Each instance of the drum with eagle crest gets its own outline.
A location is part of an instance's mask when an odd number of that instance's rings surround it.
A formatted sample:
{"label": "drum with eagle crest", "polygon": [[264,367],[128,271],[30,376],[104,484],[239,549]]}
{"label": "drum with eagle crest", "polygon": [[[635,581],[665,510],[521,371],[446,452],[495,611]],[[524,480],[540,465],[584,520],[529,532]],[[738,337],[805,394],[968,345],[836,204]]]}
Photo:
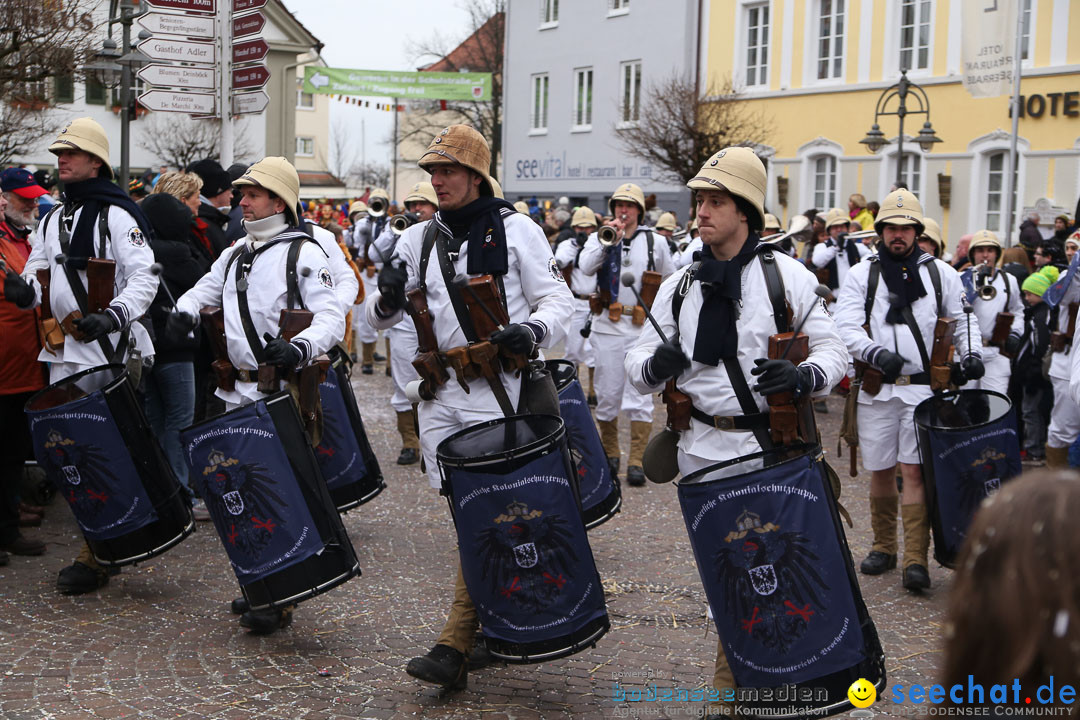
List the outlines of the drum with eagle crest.
{"label": "drum with eagle crest", "polygon": [[456,526],[463,577],[478,614],[486,644],[493,656],[509,662],[536,663],[570,655],[593,645],[610,627],[601,582],[588,540],[563,422],[559,417],[547,415],[519,415],[485,422],[450,435],[436,448],[439,467]]}
{"label": "drum with eagle crest", "polygon": [[[835,501],[818,446],[791,446],[775,451],[761,452],[708,466],[677,481],[677,490],[695,559],[721,642],[738,688],[756,688],[755,695],[739,698],[739,711],[749,717],[825,716],[851,709],[847,688],[860,677],[882,690],[885,684],[884,656],[876,630],[863,601]],[[770,702],[761,690],[785,688],[796,687],[797,712],[789,701]]]}
{"label": "drum with eagle crest", "polygon": [[37,461],[68,503],[98,564],[117,567],[149,559],[175,546],[194,531],[194,521],[187,497],[149,426],[123,365],[93,367],[58,381],[34,394],[25,406]]}
{"label": "drum with eagle crest", "polygon": [[181,431],[181,442],[190,470],[190,477],[205,502],[245,597],[254,610],[292,605],[329,590],[360,574],[359,563],[322,475],[295,404],[288,391],[282,391]]}

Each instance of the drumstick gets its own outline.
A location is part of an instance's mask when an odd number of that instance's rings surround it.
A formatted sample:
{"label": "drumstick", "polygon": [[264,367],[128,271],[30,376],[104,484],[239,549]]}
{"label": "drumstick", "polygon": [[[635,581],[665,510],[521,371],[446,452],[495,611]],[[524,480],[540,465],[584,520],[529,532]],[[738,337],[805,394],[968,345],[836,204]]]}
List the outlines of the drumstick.
{"label": "drumstick", "polygon": [[500,332],[504,327],[495,315],[477,295],[473,289],[468,283],[468,277],[464,274],[457,274],[453,280],[453,284],[459,288],[468,292],[475,302],[495,325]]}
{"label": "drumstick", "polygon": [[665,334],[649,309],[643,302],[640,295],[634,285],[635,279],[633,273],[628,271],[621,276],[621,284],[631,290],[635,296],[638,304],[641,305],[648,319],[656,331],[662,343],[666,344],[669,342]]}
{"label": "drumstick", "polygon": [[[171,304],[171,308],[175,313],[177,304],[163,277],[163,267],[161,263],[155,261],[150,268],[150,272],[159,279],[159,285],[164,291],[167,298]],[[193,330],[189,330],[186,337],[190,339],[194,339],[194,334]]]}
{"label": "drumstick", "polygon": [[[818,284],[814,291],[816,296],[824,300],[831,295],[830,289],[826,286],[822,284]],[[814,309],[814,304],[804,315],[796,327],[792,335],[793,339],[798,336],[804,324]],[[794,345],[794,342],[790,342],[779,359],[784,360]]]}

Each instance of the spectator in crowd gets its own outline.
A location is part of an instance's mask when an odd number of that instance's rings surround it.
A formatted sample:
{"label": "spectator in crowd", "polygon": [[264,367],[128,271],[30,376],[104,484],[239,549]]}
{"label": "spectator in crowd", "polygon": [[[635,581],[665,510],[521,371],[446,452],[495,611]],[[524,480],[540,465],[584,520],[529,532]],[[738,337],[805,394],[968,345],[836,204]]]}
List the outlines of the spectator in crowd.
{"label": "spectator in crowd", "polygon": [[33,173],[33,177],[36,184],[47,192],[37,197],[38,205],[38,220],[42,218],[55,206],[56,201],[52,194],[56,189],[56,179],[48,169],[41,168]]}
{"label": "spectator in crowd", "polygon": [[200,252],[209,258],[211,262],[219,256],[224,247],[215,247],[210,238],[208,223],[198,216],[201,200],[202,179],[196,174],[189,172],[168,172],[160,177],[153,190],[153,194],[167,193],[181,201],[190,210],[191,218],[187,225],[188,230],[201,248]]}
{"label": "spectator in crowd", "polygon": [[1034,265],[1035,269],[1040,269],[1048,265],[1052,265],[1058,268],[1059,271],[1065,269],[1065,253],[1061,244],[1054,238],[1044,240],[1036,247],[1034,255]]}
{"label": "spectator in crowd", "polygon": [[129,182],[128,189],[129,196],[138,204],[148,195],[146,184],[140,179],[134,179]]}
{"label": "spectator in crowd", "polygon": [[1075,519],[1080,513],[1080,475],[1068,470],[1040,470],[1003,484],[1002,488],[984,502],[968,531],[949,598],[944,634],[943,685],[980,686],[988,693],[975,704],[991,704],[990,688],[998,683],[1010,687],[1019,680],[1019,698],[1034,698],[1040,686],[1052,682],[1055,689],[1050,698],[1038,697],[1054,707],[1061,704],[1060,688],[1080,684],[1080,665],[1077,660],[1080,643],[1080,538],[1075,531]]}
{"label": "spectator in crowd", "polygon": [[206,233],[211,245],[213,256],[215,260],[227,246],[225,230],[228,223],[233,189],[229,175],[216,160],[208,158],[190,165],[189,171],[196,174],[201,180],[202,184],[196,216],[204,221],[207,226]]}
{"label": "spectator in crowd", "polygon": [[1053,237],[1063,244],[1070,234],[1070,229],[1071,221],[1067,214],[1060,214],[1055,218],[1054,225],[1054,232]]}
{"label": "spectator in crowd", "polygon": [[867,209],[875,219],[880,209],[880,204],[875,201],[871,201],[867,203]]}
{"label": "spectator in crowd", "polygon": [[1032,213],[1020,224],[1019,243],[1027,252],[1033,263],[1035,250],[1042,242],[1044,238],[1039,230],[1038,225],[1040,219],[1038,213]]}
{"label": "spectator in crowd", "polygon": [[853,193],[849,198],[848,205],[850,218],[860,225],[860,230],[869,230],[873,229],[874,217],[867,208],[867,202],[864,196],[860,193]]}
{"label": "spectator in crowd", "polygon": [[969,246],[974,234],[965,234],[959,239],[954,256],[955,260],[953,264],[954,269],[960,271],[966,268],[970,263],[968,256]]}
{"label": "spectator in crowd", "polygon": [[1022,446],[1026,459],[1037,462],[1045,461],[1045,447],[1049,414],[1048,407],[1052,391],[1050,383],[1042,374],[1042,359],[1048,352],[1050,340],[1050,307],[1043,302],[1042,296],[1058,276],[1055,268],[1050,266],[1028,276],[1021,286],[1025,306],[1024,315],[1024,332],[1021,338],[1020,350],[1014,362],[1013,375],[1022,394],[1021,406]]}
{"label": "spectator in crowd", "polygon": [[[227,245],[231,245],[236,240],[245,236],[246,232],[243,227],[243,215],[239,205],[241,196],[239,190],[233,187],[230,204],[231,208],[228,214],[229,218],[225,235]],[[248,165],[243,163],[233,163],[227,170],[230,182],[234,182],[246,173]]]}

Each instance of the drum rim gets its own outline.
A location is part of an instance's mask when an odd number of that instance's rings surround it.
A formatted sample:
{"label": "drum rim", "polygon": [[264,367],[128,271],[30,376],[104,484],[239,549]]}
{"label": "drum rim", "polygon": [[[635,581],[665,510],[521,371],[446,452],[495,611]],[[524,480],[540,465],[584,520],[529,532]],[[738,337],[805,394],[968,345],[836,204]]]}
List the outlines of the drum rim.
{"label": "drum rim", "polygon": [[[617,498],[615,504],[590,521],[585,523],[586,530],[590,530],[599,526],[611,519],[620,512],[623,500],[621,491],[617,491]],[[590,507],[590,509],[600,507],[604,501],[600,501],[602,502]],[[587,511],[584,507],[582,512],[583,520]]]}
{"label": "drum rim", "polygon": [[[111,391],[127,378],[128,374],[125,366],[118,363],[108,363],[91,367],[61,379],[33,393],[24,405],[24,412],[42,413],[62,407],[64,405],[55,405],[48,408],[36,409],[31,408],[38,398],[62,385],[73,383],[82,378],[107,369],[119,369],[120,373],[116,378],[94,392],[100,392]],[[79,402],[94,393],[87,393],[82,397],[68,402]]]}
{"label": "drum rim", "polygon": [[[948,391],[926,398],[918,403],[913,412],[913,419],[917,429],[923,429],[949,433],[963,432],[973,429],[981,428],[1000,421],[1008,416],[1008,412],[1013,408],[1012,401],[1004,394],[997,391],[972,388],[962,388],[955,390]],[[980,423],[957,428],[944,427],[920,422],[919,417],[920,408],[935,400],[949,399],[966,394],[977,393],[996,396],[1005,400],[1008,404],[1008,408],[1005,413],[993,419]]]}
{"label": "drum rim", "polygon": [[499,644],[523,644],[504,641],[500,639],[484,636],[486,642],[494,642],[495,648],[487,645],[492,656],[505,662],[516,664],[533,664],[566,657],[577,653],[596,644],[598,640],[607,634],[611,630],[610,619],[605,606],[605,612],[601,618],[597,618],[588,624],[599,623],[597,627],[581,640],[575,640],[569,645],[559,649],[537,654],[523,655],[511,655],[500,653],[497,648]]}
{"label": "drum rim", "polygon": [[188,512],[188,522],[181,530],[179,534],[156,547],[141,553],[118,560],[103,560],[94,553],[94,560],[104,567],[122,567],[154,558],[173,548],[195,532],[195,521],[189,507]]}
{"label": "drum rim", "polygon": [[[552,378],[556,385],[556,392],[560,393],[578,379],[577,367],[575,363],[564,358],[555,358],[557,359],[546,360],[545,364],[548,370],[551,374]],[[570,366],[573,370],[571,379],[560,386],[552,367],[561,367],[564,366]]]}
{"label": "drum rim", "polygon": [[[557,448],[560,439],[566,436],[565,423],[560,416],[547,414],[518,414],[485,421],[459,430],[443,439],[436,448],[436,461],[441,465],[457,468],[481,467],[518,458],[550,445],[553,449]],[[480,428],[490,428],[527,417],[537,417],[554,419],[558,424],[557,428],[551,433],[518,448],[480,457],[464,458],[446,456],[442,450],[444,445]]]}
{"label": "drum rim", "polygon": [[181,434],[191,432],[197,428],[205,426],[212,422],[216,421],[242,411],[249,411],[259,403],[264,402],[268,408],[273,403],[281,402],[283,399],[291,397],[290,393],[286,390],[282,390],[250,403],[241,404],[237,407],[215,416],[199,421],[179,430]]}
{"label": "drum rim", "polygon": [[[824,454],[820,445],[814,442],[788,445],[771,450],[765,450],[709,465],[675,481],[676,487],[703,486],[718,482],[731,482],[763,469],[773,469],[804,458],[808,458],[812,461],[818,461],[824,458]],[[800,454],[764,468],[758,468],[750,471],[709,480],[691,480],[697,476],[703,476],[711,472],[736,465],[739,463],[764,458],[768,455],[799,450]]]}

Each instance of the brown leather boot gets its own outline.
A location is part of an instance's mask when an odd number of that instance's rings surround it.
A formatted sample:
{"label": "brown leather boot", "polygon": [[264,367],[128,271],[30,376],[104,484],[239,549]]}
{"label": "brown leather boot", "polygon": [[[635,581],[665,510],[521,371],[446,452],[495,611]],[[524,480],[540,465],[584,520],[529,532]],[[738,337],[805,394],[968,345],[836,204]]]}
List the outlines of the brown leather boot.
{"label": "brown leather boot", "polygon": [[1068,461],[1068,447],[1059,448],[1053,447],[1047,444],[1045,448],[1046,467],[1049,469],[1060,468],[1066,468],[1069,466]]}
{"label": "brown leather boot", "polygon": [[871,575],[877,575],[896,567],[898,546],[897,539],[897,514],[900,498],[896,495],[882,497],[870,496],[870,515],[873,538],[872,550],[860,565],[860,573]]}
{"label": "brown leather boot", "polygon": [[631,421],[631,443],[627,469],[627,483],[632,486],[643,486],[646,480],[643,470],[642,459],[652,431],[652,422]]}
{"label": "brown leather boot", "polygon": [[907,590],[920,591],[930,587],[930,580],[927,567],[930,536],[929,518],[925,503],[912,503],[901,505],[904,536],[903,585]]}

